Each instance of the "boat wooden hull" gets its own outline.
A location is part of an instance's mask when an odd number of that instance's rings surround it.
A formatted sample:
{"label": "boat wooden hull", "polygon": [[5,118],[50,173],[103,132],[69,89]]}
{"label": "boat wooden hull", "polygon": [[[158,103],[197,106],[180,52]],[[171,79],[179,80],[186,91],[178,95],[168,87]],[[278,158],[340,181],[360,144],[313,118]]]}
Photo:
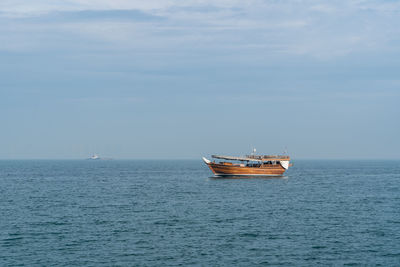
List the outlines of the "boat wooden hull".
{"label": "boat wooden hull", "polygon": [[279,164],[274,165],[257,167],[253,167],[233,165],[227,165],[218,163],[211,162],[207,164],[211,171],[217,176],[279,176],[283,175],[286,170]]}

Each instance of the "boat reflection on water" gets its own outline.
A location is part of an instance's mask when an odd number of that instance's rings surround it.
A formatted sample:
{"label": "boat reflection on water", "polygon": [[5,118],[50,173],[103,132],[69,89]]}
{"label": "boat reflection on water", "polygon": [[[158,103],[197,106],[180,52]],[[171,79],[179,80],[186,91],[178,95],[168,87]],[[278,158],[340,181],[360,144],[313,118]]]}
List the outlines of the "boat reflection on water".
{"label": "boat reflection on water", "polygon": [[234,179],[238,180],[243,179],[261,179],[266,180],[283,179],[288,179],[288,176],[276,175],[278,176],[262,176],[256,175],[258,176],[253,176],[239,175],[241,176],[235,175],[225,175],[223,176],[213,176],[209,177],[209,179],[216,180],[229,180]]}

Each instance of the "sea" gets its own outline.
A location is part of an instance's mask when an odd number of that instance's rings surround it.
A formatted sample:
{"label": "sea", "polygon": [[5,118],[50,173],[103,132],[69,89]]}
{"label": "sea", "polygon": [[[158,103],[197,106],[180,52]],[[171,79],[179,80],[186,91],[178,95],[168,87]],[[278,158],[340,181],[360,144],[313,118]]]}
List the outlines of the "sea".
{"label": "sea", "polygon": [[297,160],[283,177],[231,179],[212,177],[211,172],[201,160],[1,160],[0,165],[0,266],[400,266],[400,161],[378,160]]}

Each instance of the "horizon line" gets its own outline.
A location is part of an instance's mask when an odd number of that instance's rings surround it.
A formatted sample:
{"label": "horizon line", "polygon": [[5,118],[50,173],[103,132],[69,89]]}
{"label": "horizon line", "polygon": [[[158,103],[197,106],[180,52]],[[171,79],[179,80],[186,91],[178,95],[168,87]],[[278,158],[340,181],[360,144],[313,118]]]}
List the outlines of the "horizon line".
{"label": "horizon line", "polygon": [[[51,161],[52,160],[56,161],[67,160],[71,160],[98,161],[114,161],[135,160],[201,160],[201,157],[197,158],[198,157],[194,158],[105,158],[96,160],[92,160],[89,158],[0,158],[0,161],[13,160],[11,161],[24,160],[28,161],[31,160],[47,160]],[[296,159],[291,158],[291,161],[296,160],[400,160],[400,158],[310,158],[304,157],[306,158],[299,157],[301,158],[294,158]]]}

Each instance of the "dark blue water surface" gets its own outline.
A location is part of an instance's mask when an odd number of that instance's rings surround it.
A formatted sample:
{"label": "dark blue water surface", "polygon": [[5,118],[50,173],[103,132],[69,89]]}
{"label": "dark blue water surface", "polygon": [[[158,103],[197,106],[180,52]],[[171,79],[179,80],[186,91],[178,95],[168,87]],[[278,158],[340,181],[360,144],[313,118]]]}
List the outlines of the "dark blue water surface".
{"label": "dark blue water surface", "polygon": [[26,265],[31,266],[178,266],[198,265],[205,266],[245,266],[268,265],[301,266],[351,265],[356,266],[400,266],[400,161],[313,161],[295,161],[295,166],[288,170],[284,178],[222,179],[210,179],[211,173],[201,161],[0,161],[0,266]]}

